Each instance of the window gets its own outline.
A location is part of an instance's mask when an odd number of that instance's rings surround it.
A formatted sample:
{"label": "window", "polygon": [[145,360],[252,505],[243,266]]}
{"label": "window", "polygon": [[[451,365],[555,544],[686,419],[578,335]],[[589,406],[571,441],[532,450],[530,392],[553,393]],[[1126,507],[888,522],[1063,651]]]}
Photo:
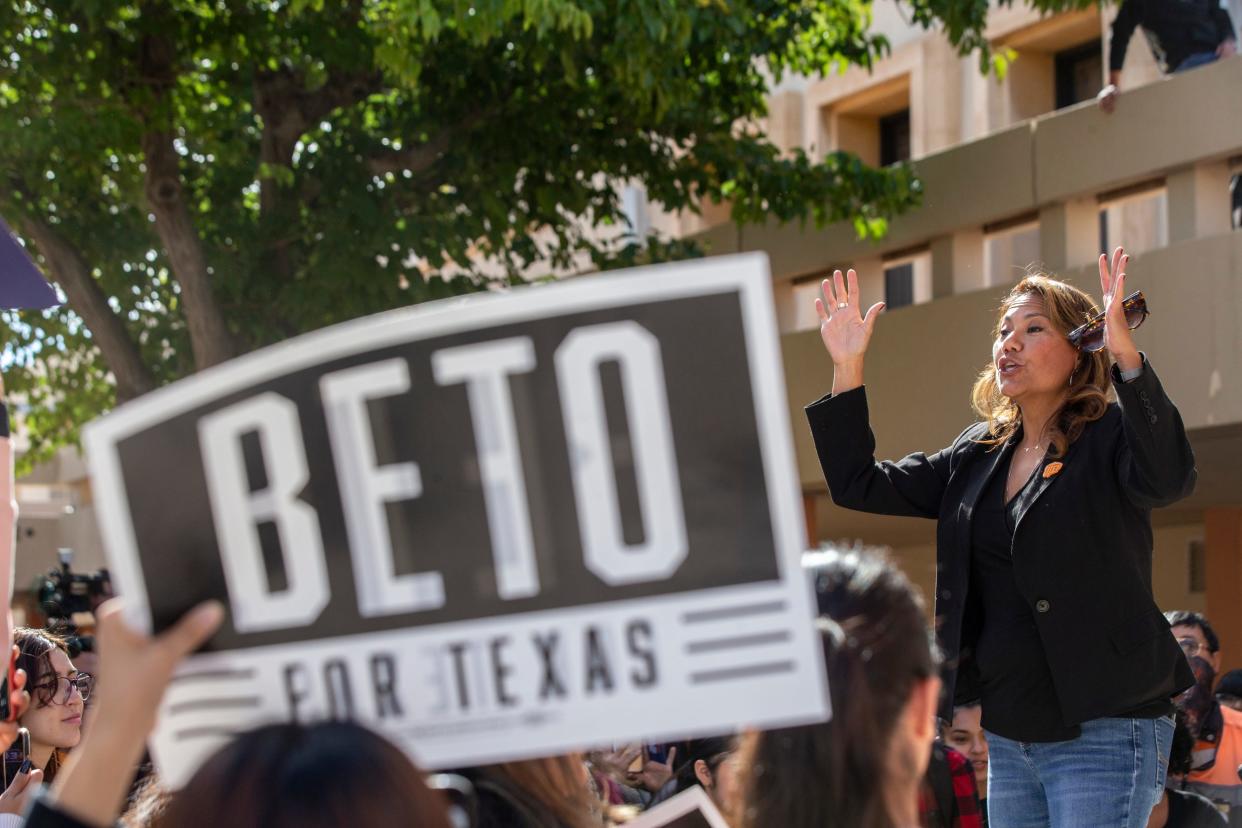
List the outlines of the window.
{"label": "window", "polygon": [[1037,216],[1031,220],[1001,226],[995,229],[985,228],[984,255],[984,277],[986,286],[1009,285],[1016,283],[1027,271],[1030,266],[1039,264],[1041,259],[1039,226]]}
{"label": "window", "polygon": [[1188,592],[1193,593],[1201,593],[1206,592],[1206,567],[1204,542],[1198,539],[1189,541],[1188,550]]}
{"label": "window", "polygon": [[911,159],[911,139],[910,112],[908,108],[901,111],[881,117],[879,121],[880,149],[880,166],[886,166]]}
{"label": "window", "polygon": [[915,250],[895,253],[883,262],[883,280],[884,300],[888,311],[932,300],[932,273],[930,252],[926,247]]}
{"label": "window", "polygon": [[1103,62],[1101,41],[1097,39],[1087,43],[1057,52],[1054,56],[1055,94],[1055,105],[1057,109],[1068,107],[1080,102],[1093,99],[1103,87]]}
{"label": "window", "polygon": [[1124,243],[1128,253],[1135,254],[1168,246],[1168,210],[1167,189],[1159,181],[1155,187],[1147,185],[1130,192],[1103,195],[1100,199],[1100,251],[1111,251],[1114,246]]}
{"label": "window", "polygon": [[897,266],[886,268],[884,272],[885,280],[885,300],[888,310],[914,304],[914,266],[912,261]]}
{"label": "window", "polygon": [[821,280],[832,274],[828,272],[804,279],[795,280],[789,290],[787,298],[777,302],[778,323],[781,333],[814,329],[819,327],[820,321],[814,305],[815,298],[822,298],[821,287]]}
{"label": "window", "polygon": [[911,158],[918,148],[911,130],[910,115],[910,75],[905,74],[879,81],[866,88],[835,101],[820,110],[821,129],[820,142],[827,151],[838,150],[855,154],[865,163],[872,166],[882,166]]}

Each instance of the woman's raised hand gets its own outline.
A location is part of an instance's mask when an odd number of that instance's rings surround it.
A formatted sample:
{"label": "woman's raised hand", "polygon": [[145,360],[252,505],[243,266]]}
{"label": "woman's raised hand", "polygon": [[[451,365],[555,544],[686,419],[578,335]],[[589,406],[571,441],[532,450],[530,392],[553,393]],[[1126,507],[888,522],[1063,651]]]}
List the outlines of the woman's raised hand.
{"label": "woman's raised hand", "polygon": [[826,306],[823,298],[816,298],[815,305],[820,321],[821,338],[834,364],[835,372],[833,393],[839,393],[861,385],[862,362],[873,331],[876,319],[884,307],[883,301],[872,305],[864,316],[861,312],[857,273],[852,268],[844,278],[840,270],[834,271],[832,280],[825,279],[822,283],[822,292],[830,304]]}
{"label": "woman's raised hand", "polygon": [[1113,253],[1111,263],[1107,254],[1100,254],[1099,268],[1105,319],[1105,345],[1122,371],[1141,367],[1141,357],[1134,343],[1123,305],[1125,294],[1125,271],[1129,258],[1120,245]]}

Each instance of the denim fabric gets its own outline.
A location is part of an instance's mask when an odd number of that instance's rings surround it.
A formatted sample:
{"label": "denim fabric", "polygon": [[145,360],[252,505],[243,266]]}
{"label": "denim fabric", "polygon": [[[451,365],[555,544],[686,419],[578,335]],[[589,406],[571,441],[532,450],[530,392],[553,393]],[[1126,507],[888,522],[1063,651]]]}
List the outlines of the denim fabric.
{"label": "denim fabric", "polygon": [[1177,73],[1209,64],[1218,60],[1218,55],[1214,52],[1201,52],[1192,54],[1182,61],[1172,72]]}
{"label": "denim fabric", "polygon": [[1080,737],[1070,741],[1047,743],[1022,743],[988,732],[989,770],[987,803],[989,828],[1143,828],[1165,785],[1174,723],[1168,716],[1154,719],[1106,718],[1083,722]]}

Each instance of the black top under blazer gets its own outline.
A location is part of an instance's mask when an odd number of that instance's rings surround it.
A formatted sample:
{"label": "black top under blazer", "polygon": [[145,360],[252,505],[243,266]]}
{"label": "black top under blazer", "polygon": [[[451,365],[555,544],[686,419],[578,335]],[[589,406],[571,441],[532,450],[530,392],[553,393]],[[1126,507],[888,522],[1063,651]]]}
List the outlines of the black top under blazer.
{"label": "black top under blazer", "polygon": [[[1196,481],[1194,458],[1179,414],[1144,357],[1144,373],[1127,383],[1112,369],[1117,399],[1100,419],[1090,423],[1061,458],[1044,458],[1035,481],[1022,492],[1012,549],[1015,582],[1034,616],[1067,727],[1123,712],[1181,692],[1195,682],[1188,664],[1153,596],[1151,582],[1153,539],[1149,511],[1188,496]],[[970,660],[983,620],[970,591],[971,519],[976,504],[1003,452],[975,441],[987,435],[986,423],[972,424],[946,448],[929,456],[917,452],[897,461],[876,462],[864,388],[817,400],[806,408],[819,459],[834,502],[843,507],[872,513],[937,519],[936,635],[944,657],[941,715],[951,720],[953,704],[978,699],[981,692]],[[1047,469],[1054,461],[1063,464],[1057,474]]]}

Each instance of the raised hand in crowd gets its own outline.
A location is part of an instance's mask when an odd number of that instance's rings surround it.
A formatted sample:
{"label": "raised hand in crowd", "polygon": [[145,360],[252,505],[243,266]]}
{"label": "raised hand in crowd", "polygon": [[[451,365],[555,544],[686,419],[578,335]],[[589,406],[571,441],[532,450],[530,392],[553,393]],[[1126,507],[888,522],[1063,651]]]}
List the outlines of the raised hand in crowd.
{"label": "raised hand in crowd", "polygon": [[102,604],[97,613],[97,641],[102,657],[98,696],[98,712],[95,724],[58,775],[51,793],[56,809],[88,825],[109,825],[116,819],[154,724],[160,701],[178,663],[207,640],[223,620],[223,607],[216,602],[207,602],[190,611],[174,627],[153,638],[134,630],[122,617],[123,606],[118,598]]}
{"label": "raised hand in crowd", "polygon": [[833,395],[862,386],[863,359],[878,316],[884,309],[885,303],[879,302],[871,306],[864,316],[861,311],[858,278],[855,270],[850,269],[845,279],[839,270],[834,272],[832,280],[823,279],[822,286],[824,297],[815,299],[815,307],[820,320],[821,337],[834,365]]}
{"label": "raised hand in crowd", "polygon": [[637,775],[637,783],[647,790],[653,793],[660,791],[672,778],[674,774],[674,764],[677,751],[677,747],[670,747],[666,761],[662,762],[656,761],[645,757],[642,769]]}
{"label": "raised hand in crowd", "polygon": [[627,781],[630,775],[630,770],[643,754],[643,747],[641,743],[622,745],[619,749],[608,751],[598,751],[590,753],[590,761],[598,770],[618,781]]}

